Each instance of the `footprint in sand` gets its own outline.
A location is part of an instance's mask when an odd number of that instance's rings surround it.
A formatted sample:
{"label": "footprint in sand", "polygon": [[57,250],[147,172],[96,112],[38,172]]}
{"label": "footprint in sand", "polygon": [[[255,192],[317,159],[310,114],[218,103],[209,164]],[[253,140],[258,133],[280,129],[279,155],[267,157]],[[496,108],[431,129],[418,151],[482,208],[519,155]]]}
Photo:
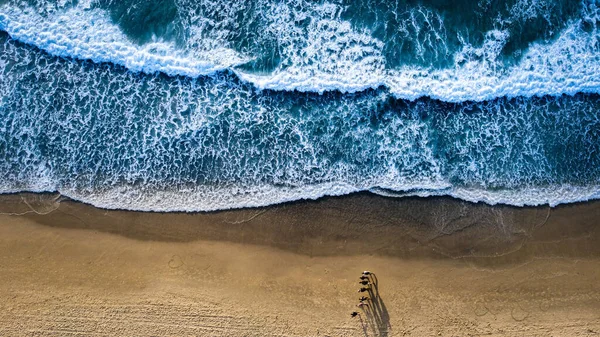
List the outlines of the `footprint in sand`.
{"label": "footprint in sand", "polygon": [[183,264],[183,262],[180,256],[178,255],[173,255],[170,260],[169,259],[168,265],[171,269],[175,269],[180,268]]}

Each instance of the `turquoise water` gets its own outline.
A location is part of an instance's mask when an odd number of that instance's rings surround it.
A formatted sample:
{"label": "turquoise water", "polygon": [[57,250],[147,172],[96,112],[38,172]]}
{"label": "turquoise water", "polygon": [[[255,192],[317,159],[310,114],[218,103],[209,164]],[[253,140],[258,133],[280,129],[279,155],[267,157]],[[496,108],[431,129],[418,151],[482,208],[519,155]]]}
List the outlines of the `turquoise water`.
{"label": "turquoise water", "polygon": [[598,27],[599,9],[594,1],[314,1],[189,1],[185,0],[127,1],[7,1],[0,2],[0,193],[56,191],[100,207],[160,211],[196,211],[255,206],[366,190],[390,196],[449,195],[469,201],[521,205],[560,204],[600,197],[600,43]]}

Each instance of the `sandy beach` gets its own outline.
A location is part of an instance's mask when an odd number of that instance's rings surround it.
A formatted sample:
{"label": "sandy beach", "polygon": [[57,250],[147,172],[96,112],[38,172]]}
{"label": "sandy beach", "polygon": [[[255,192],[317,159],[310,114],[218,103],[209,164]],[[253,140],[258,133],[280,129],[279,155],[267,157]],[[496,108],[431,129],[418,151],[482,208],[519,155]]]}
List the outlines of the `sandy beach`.
{"label": "sandy beach", "polygon": [[[473,204],[447,198],[394,199],[365,194],[272,206],[267,208],[196,214],[172,213],[168,214],[102,210],[54,195],[21,194],[0,196],[0,336],[596,336],[600,334],[600,201],[555,207],[521,208]],[[373,271],[377,277],[377,302],[364,310],[358,308],[358,278],[363,270]],[[349,317],[352,310],[362,313],[356,318]]]}

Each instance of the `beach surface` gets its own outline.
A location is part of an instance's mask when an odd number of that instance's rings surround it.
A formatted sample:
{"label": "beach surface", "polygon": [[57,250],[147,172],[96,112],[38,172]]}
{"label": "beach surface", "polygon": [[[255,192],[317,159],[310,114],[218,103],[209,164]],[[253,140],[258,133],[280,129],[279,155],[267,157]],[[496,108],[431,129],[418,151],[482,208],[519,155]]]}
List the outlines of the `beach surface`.
{"label": "beach surface", "polygon": [[[204,213],[150,213],[103,210],[51,194],[18,194],[0,196],[0,336],[419,336],[600,336],[600,201],[556,207],[521,208],[473,204],[448,198],[386,198],[364,193],[344,197],[291,203],[264,208]],[[360,273],[365,269],[376,273],[375,302],[366,310],[357,308]],[[351,311],[360,311],[360,317],[350,318]]]}

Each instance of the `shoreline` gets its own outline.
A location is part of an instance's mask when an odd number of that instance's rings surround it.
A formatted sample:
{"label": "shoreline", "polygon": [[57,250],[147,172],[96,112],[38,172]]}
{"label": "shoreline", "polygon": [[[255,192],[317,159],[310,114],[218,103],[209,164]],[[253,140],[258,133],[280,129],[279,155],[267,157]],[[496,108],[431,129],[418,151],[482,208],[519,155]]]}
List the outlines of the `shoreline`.
{"label": "shoreline", "polygon": [[[452,336],[475,335],[511,336],[590,335],[600,333],[600,231],[600,201],[560,206],[523,208],[474,204],[449,198],[388,198],[365,193],[348,196],[290,203],[263,208],[203,213],[151,213],[105,210],[51,195],[21,194],[0,196],[0,297],[10,299],[0,304],[0,334],[8,336],[29,335],[74,335],[283,336]],[[348,316],[356,308],[359,273],[366,269],[377,273],[383,314],[375,321],[362,311],[360,321]]]}
{"label": "shoreline", "polygon": [[[591,230],[595,233],[594,225],[600,223],[600,200],[555,206],[531,206],[491,205],[466,201],[446,196],[438,197],[387,197],[367,192],[359,192],[350,195],[288,202],[264,207],[200,212],[153,212],[103,209],[53,193],[21,193],[0,195],[0,215],[17,214],[33,222],[51,227],[94,230],[116,234],[139,240],[186,242],[200,240],[227,241],[237,243],[267,245],[301,254],[324,255],[374,254],[407,258],[421,257],[454,258],[486,258],[485,252],[495,252],[494,257],[510,252],[515,244],[535,245],[544,242],[575,237]],[[548,228],[542,241],[533,234],[540,227]],[[472,240],[478,237],[494,237],[483,244]],[[347,244],[332,249],[329,244],[343,241]],[[393,241],[381,234],[395,235]],[[320,238],[316,244],[307,239]],[[593,253],[600,257],[600,248]],[[451,242],[446,242],[445,237],[452,237]],[[381,246],[374,251],[372,245]],[[568,223],[569,228],[559,228]],[[461,250],[471,254],[461,254]],[[574,221],[568,219],[575,215]]]}
{"label": "shoreline", "polygon": [[[331,198],[341,198],[367,194],[390,198],[448,198],[470,203],[491,206],[505,206],[523,208],[550,207],[554,208],[563,205],[586,203],[600,200],[600,186],[593,185],[584,187],[566,184],[552,187],[542,187],[511,190],[483,190],[479,189],[430,185],[417,187],[411,186],[404,186],[397,191],[379,187],[368,189],[360,189],[344,183],[324,183],[311,186],[305,194],[298,193],[303,188],[284,188],[266,187],[249,194],[238,194],[237,190],[184,189],[180,191],[156,190],[149,193],[137,191],[128,187],[120,187],[98,191],[91,195],[85,195],[72,191],[47,190],[41,187],[31,189],[3,192],[0,196],[37,194],[35,195],[54,195],[63,200],[69,200],[108,210],[159,213],[204,213],[265,208],[300,202],[308,202]],[[236,195],[224,200],[221,195]]]}

